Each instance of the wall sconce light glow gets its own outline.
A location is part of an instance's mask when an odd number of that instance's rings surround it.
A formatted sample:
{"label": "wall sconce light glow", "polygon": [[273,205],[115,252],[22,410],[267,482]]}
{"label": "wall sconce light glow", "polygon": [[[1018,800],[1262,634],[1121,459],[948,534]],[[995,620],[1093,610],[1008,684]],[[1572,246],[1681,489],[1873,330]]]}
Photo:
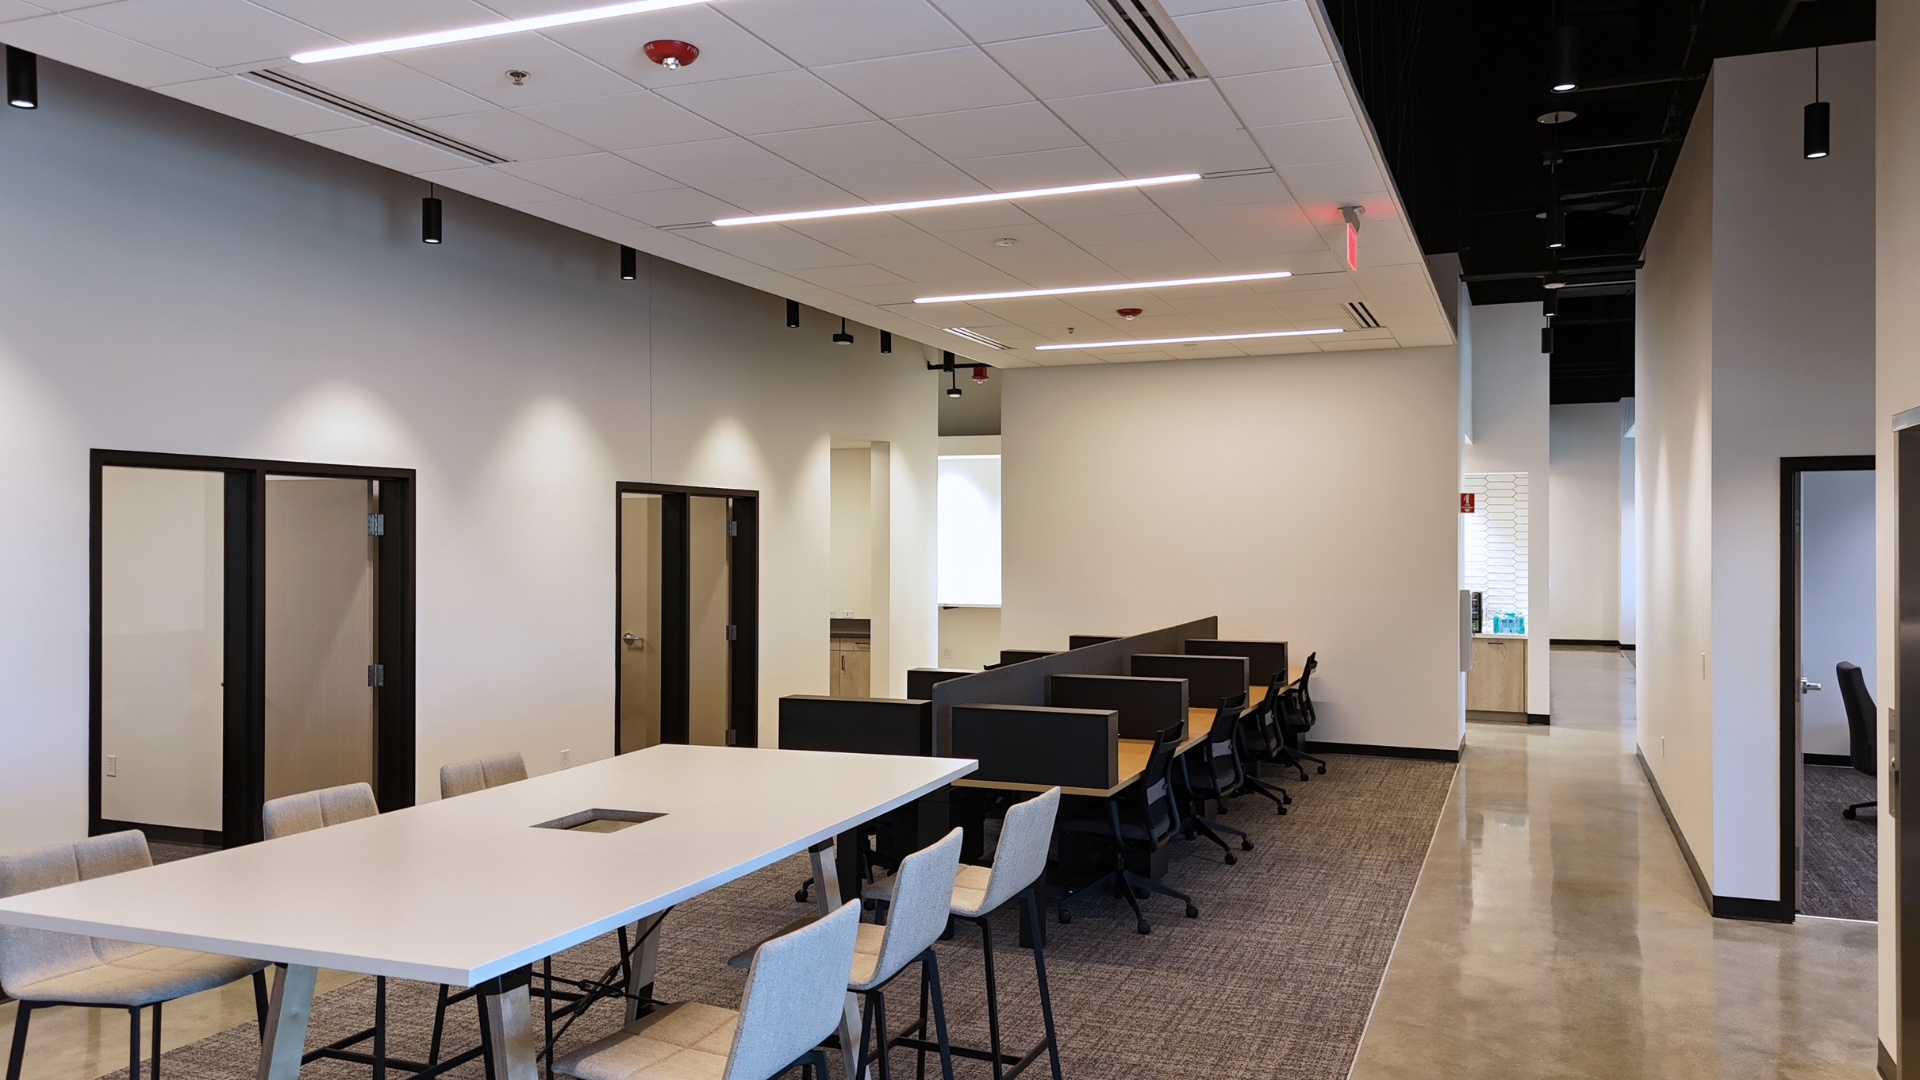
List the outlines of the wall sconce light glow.
{"label": "wall sconce light glow", "polygon": [[716,219],[710,223],[720,227],[819,219],[1006,201],[1059,195],[1139,188],[1201,180],[1203,174],[1188,173],[1164,176],[1026,190],[859,206]]}
{"label": "wall sconce light glow", "polygon": [[709,0],[632,0],[628,2],[454,29],[410,35],[359,44],[292,53],[290,59],[297,63],[306,64],[410,50],[446,44],[541,30],[630,15],[695,5]]}
{"label": "wall sconce light glow", "polygon": [[1200,336],[1189,336],[1155,339],[1136,339],[1100,342],[1064,344],[1051,344],[1035,346],[1036,351],[1061,350],[1069,349],[1082,350],[1122,347],[1240,340],[1344,333],[1342,328],[1316,329]]}
{"label": "wall sconce light glow", "polygon": [[914,298],[914,303],[923,304],[980,301],[1134,290],[1146,290],[1184,286],[1290,278],[1293,274],[1288,271],[1272,272],[1140,282],[1130,282],[1045,289]]}

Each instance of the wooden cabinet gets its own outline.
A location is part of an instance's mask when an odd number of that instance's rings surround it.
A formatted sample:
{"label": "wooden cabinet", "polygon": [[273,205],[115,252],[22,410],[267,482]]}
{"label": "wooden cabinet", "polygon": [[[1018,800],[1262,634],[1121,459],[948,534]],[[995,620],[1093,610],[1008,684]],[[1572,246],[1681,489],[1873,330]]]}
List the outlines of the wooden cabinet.
{"label": "wooden cabinet", "polygon": [[1502,637],[1476,635],[1472,644],[1472,669],[1467,673],[1465,707],[1470,716],[1475,713],[1496,713],[1517,714],[1514,719],[1524,719],[1527,712],[1527,639],[1520,637]]}
{"label": "wooden cabinet", "polygon": [[871,696],[871,638],[831,637],[829,695],[835,697],[863,698]]}

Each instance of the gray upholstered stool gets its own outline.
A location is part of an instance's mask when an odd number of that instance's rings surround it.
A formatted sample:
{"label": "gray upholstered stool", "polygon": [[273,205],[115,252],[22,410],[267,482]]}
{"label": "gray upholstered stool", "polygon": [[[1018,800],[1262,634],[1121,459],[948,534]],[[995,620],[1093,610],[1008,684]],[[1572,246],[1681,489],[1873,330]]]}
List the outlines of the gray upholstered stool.
{"label": "gray upholstered stool", "polygon": [[[922,970],[922,1010],[919,1022],[906,1033],[925,1035],[929,996],[938,1038],[932,1048],[940,1052],[943,1080],[954,1080],[936,959],[931,946],[945,933],[954,890],[963,830],[955,828],[939,841],[901,860],[899,872],[889,879],[888,906],[885,925],[861,924],[848,990],[863,995],[864,1005],[857,1075],[864,1075],[869,1061],[877,1061],[882,1080],[890,1076],[888,1050],[897,1041],[887,1025],[883,988],[910,964],[918,961]],[[869,1054],[868,1032],[878,1032],[878,1051]]]}
{"label": "gray upholstered stool", "polygon": [[444,765],[440,771],[441,798],[446,799],[528,779],[528,775],[522,755],[516,751],[505,754]]}
{"label": "gray upholstered stool", "polygon": [[[265,962],[12,926],[0,926],[0,989],[19,1001],[6,1075],[8,1080],[19,1080],[32,1010],[54,1006],[127,1009],[131,1017],[129,1079],[141,1080],[141,1018],[143,1007],[152,1006],[152,1079],[160,1078],[162,1003],[252,976],[260,1025],[264,1028],[266,1005]],[[152,866],[146,837],[140,831],[125,831],[0,858],[0,898]]]}
{"label": "gray upholstered stool", "polygon": [[739,1011],[693,1002],[676,1003],[654,1011],[554,1064],[552,1071],[584,1080],[767,1080],[797,1066],[807,1080],[825,1080],[826,1057],[817,1047],[835,1031],[843,1014],[846,975],[854,961],[860,904],[852,901],[830,915],[761,945],[754,955]]}
{"label": "gray upholstered stool", "polygon": [[[1035,888],[1045,870],[1061,794],[1058,786],[1007,809],[992,867],[958,866],[949,908],[950,916],[974,922],[982,932],[990,1039],[989,1050],[955,1046],[949,1048],[953,1055],[992,1062],[994,1077],[999,1080],[1006,1066],[1016,1075],[1035,1061],[1042,1050],[1048,1051],[1054,1080],[1061,1080],[1061,1067],[1043,955],[1044,924]],[[1017,898],[1024,906],[1023,916],[1031,934],[1045,1038],[1022,1056],[1003,1054],[1000,1030],[990,916],[1003,905]],[[896,900],[895,878],[888,878],[863,890],[864,897],[890,905]],[[923,990],[922,1020],[916,1037],[896,1040],[924,1052],[936,1048],[924,1040],[925,994]]]}

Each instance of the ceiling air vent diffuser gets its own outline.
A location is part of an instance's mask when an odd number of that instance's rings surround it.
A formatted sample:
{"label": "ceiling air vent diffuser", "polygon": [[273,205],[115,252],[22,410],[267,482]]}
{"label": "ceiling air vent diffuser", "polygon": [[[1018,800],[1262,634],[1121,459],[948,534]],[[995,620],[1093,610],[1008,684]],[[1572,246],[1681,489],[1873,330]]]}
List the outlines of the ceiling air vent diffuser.
{"label": "ceiling air vent diffuser", "polygon": [[346,113],[484,164],[499,164],[510,160],[498,155],[347,97],[278,69],[264,69],[247,73],[252,79],[301,96],[339,112]]}
{"label": "ceiling air vent diffuser", "polygon": [[1190,81],[1206,77],[1206,73],[1158,0],[1088,0],[1156,83],[1166,83]]}
{"label": "ceiling air vent diffuser", "polygon": [[1364,302],[1354,301],[1345,305],[1360,328],[1365,329],[1378,328],[1382,325],[1372,313]]}

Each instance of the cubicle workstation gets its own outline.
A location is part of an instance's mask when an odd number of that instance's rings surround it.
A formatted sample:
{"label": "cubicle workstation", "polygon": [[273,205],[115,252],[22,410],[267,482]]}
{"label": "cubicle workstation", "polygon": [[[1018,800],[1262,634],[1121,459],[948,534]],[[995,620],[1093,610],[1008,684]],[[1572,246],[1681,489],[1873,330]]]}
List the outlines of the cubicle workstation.
{"label": "cubicle workstation", "polygon": [[1122,739],[1151,740],[1167,727],[1177,725],[1190,729],[1189,688],[1185,679],[1060,673],[1049,676],[1045,686],[1045,704],[1057,707],[1115,710],[1119,716],[1119,734]]}
{"label": "cubicle workstation", "polygon": [[1139,677],[1186,680],[1188,687],[1189,713],[1192,724],[1203,729],[1211,724],[1214,714],[1222,700],[1246,694],[1249,688],[1249,660],[1239,656],[1191,655],[1184,653],[1136,653],[1130,657],[1130,674]]}
{"label": "cubicle workstation", "polygon": [[1276,673],[1285,673],[1284,685],[1289,685],[1298,679],[1300,670],[1289,667],[1288,643],[1283,641],[1246,641],[1193,639],[1185,642],[1184,652],[1189,655],[1238,656],[1248,659],[1248,676],[1250,692],[1250,704],[1257,704],[1264,698]]}
{"label": "cubicle workstation", "polygon": [[1044,791],[1056,785],[1065,793],[1104,797],[1122,787],[1120,716],[1116,710],[1014,705],[978,704],[954,706],[952,713],[953,752],[980,761],[976,786],[1018,791]]}
{"label": "cubicle workstation", "polygon": [[950,679],[976,674],[976,670],[969,668],[909,668],[907,672],[907,694],[909,699],[930,700],[933,686],[938,683]]}
{"label": "cubicle workstation", "polygon": [[1060,655],[1059,651],[1037,650],[1012,650],[1002,649],[1000,653],[999,667],[1023,663],[1033,660]]}
{"label": "cubicle workstation", "polygon": [[1069,650],[1075,650],[1120,639],[1115,636],[1077,635],[1069,635]]}

